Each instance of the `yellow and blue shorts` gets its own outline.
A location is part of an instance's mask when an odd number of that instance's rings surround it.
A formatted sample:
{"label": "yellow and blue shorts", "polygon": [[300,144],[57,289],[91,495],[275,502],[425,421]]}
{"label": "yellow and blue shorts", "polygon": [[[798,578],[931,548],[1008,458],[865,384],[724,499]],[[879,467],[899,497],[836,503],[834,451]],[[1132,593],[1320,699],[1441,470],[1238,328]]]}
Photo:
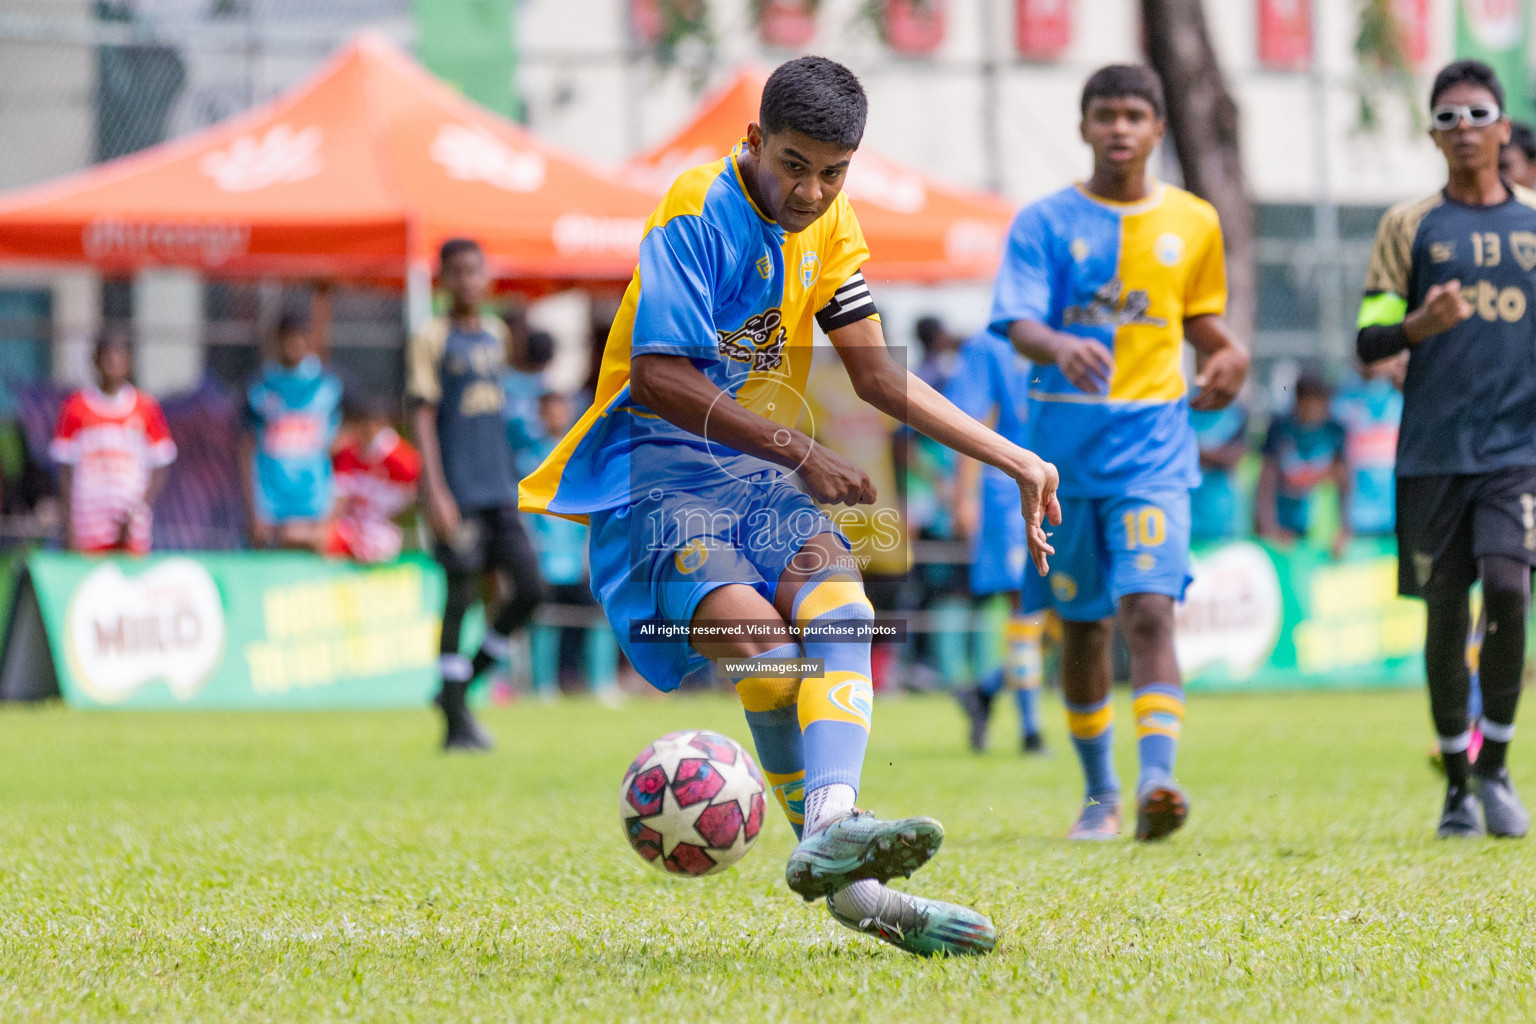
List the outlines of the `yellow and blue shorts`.
{"label": "yellow and blue shorts", "polygon": [[1105,498],[1061,498],[1062,524],[1047,530],[1056,552],[1050,559],[1050,575],[1043,579],[1031,568],[1024,573],[1023,610],[1027,613],[1053,608],[1068,621],[1095,621],[1114,615],[1122,596],[1139,593],[1156,593],[1181,599],[1189,583],[1190,501],[1188,488],[1173,488]]}
{"label": "yellow and blue shorts", "polygon": [[848,544],[825,513],[777,469],[736,476],[721,470],[716,478],[680,489],[654,489],[630,505],[590,513],[589,555],[592,589],[626,656],[644,678],[659,690],[670,691],[709,663],[675,625],[692,623],[699,604],[713,589],[732,584],[747,584],[772,603],[780,577],[795,554],[812,538],[831,531]]}

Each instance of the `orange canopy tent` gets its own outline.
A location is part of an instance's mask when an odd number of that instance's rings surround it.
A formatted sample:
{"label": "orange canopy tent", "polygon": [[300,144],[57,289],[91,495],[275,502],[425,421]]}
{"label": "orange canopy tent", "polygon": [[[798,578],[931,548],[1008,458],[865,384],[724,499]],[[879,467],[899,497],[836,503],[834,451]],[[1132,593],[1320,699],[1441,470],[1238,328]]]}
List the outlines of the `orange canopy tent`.
{"label": "orange canopy tent", "polygon": [[112,273],[159,265],[191,267],[218,276],[263,275],[399,281],[430,262],[443,239],[460,235],[479,239],[497,277],[543,281],[627,279],[632,274],[643,226],[656,198],[543,143],[515,124],[477,106],[435,78],[381,36],[366,33],[345,48],[312,78],[272,102],[196,134],[47,184],[0,195],[0,261],[87,262]]}
{"label": "orange canopy tent", "polygon": [[[995,272],[1013,209],[998,196],[954,189],[861,147],[849,169],[845,189],[857,213],[872,254],[865,272],[881,279],[924,282],[989,277]],[[723,156],[744,135],[747,124],[757,119],[765,76],[744,70],[728,85],[704,102],[693,120],[669,140],[632,160],[631,179],[655,192],[664,190],[681,171]]]}

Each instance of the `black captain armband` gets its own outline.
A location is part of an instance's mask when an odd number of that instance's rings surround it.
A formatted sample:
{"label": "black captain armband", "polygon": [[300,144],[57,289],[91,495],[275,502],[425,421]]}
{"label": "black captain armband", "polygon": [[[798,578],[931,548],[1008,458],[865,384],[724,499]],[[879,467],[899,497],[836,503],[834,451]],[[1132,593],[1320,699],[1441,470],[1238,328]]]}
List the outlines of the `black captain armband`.
{"label": "black captain armband", "polygon": [[877,309],[861,271],[855,271],[837,290],[825,306],[815,314],[817,322],[823,332],[828,333],[877,314]]}
{"label": "black captain armband", "polygon": [[1409,347],[1409,341],[1403,324],[1400,322],[1392,325],[1372,325],[1361,328],[1357,335],[1357,355],[1362,363],[1369,364],[1390,358]]}

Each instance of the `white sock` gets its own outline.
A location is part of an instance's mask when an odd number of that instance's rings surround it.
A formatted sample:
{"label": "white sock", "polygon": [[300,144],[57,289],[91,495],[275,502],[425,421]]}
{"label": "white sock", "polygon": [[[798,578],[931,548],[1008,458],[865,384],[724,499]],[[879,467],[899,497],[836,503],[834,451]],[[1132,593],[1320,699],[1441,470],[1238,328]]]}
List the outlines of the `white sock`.
{"label": "white sock", "polygon": [[883,885],[875,879],[864,879],[850,884],[832,893],[832,902],[835,909],[842,915],[860,920],[874,916]]}
{"label": "white sock", "polygon": [[852,786],[844,784],[830,784],[807,792],[804,799],[804,834],[809,835],[820,831],[834,818],[854,808],[856,793]]}

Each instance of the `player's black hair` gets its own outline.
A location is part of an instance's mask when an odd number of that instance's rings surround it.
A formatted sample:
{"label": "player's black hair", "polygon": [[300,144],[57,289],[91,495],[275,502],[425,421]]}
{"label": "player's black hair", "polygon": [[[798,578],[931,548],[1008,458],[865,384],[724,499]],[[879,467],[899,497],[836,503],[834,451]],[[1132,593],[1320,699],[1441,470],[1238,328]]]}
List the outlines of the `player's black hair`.
{"label": "player's black hair", "polygon": [[1326,399],[1332,396],[1332,388],[1325,374],[1318,367],[1306,367],[1299,373],[1294,386],[1294,396],[1297,401],[1312,398]]}
{"label": "player's black hair", "polygon": [[131,329],[123,323],[110,323],[99,328],[93,339],[92,354],[93,361],[98,361],[105,350],[112,347],[122,347],[131,353],[133,346],[133,338]]}
{"label": "player's black hair", "polygon": [[442,242],[439,252],[439,267],[445,266],[449,260],[462,253],[471,252],[483,255],[483,250],[481,246],[476,240],[463,237],[455,237]]}
{"label": "player's black hair", "polygon": [[1443,92],[1456,85],[1466,83],[1484,88],[1492,94],[1502,111],[1505,104],[1505,93],[1496,72],[1487,64],[1478,60],[1466,59],[1449,63],[1436,74],[1430,93],[1429,104],[1432,109]]}
{"label": "player's black hair", "polygon": [[1523,122],[1513,122],[1511,126],[1511,137],[1507,146],[1520,150],[1528,161],[1536,162],[1536,131],[1529,125]]}
{"label": "player's black hair", "polygon": [[817,141],[836,144],[845,149],[856,149],[861,142],[867,116],[867,98],[857,77],[843,65],[820,56],[805,56],[783,63],[771,74],[764,87],[759,114],[759,126],[766,135],[792,129]]}
{"label": "player's black hair", "polygon": [[348,388],[344,393],[342,409],[344,419],[354,422],[369,420],[383,420],[389,423],[396,419],[400,406],[396,399],[376,391],[354,391]]}
{"label": "player's black hair", "polygon": [[925,352],[931,350],[943,332],[943,326],[941,321],[937,316],[928,315],[919,318],[914,324],[914,334]]}
{"label": "player's black hair", "polygon": [[309,318],[307,314],[299,310],[294,309],[283,312],[278,319],[275,329],[275,337],[281,337],[291,333],[301,333],[307,331],[309,327]]}
{"label": "player's black hair", "polygon": [[549,364],[553,358],[555,349],[555,340],[549,332],[543,331],[534,331],[528,335],[525,344],[525,363],[530,371],[541,370]]}
{"label": "player's black hair", "polygon": [[1144,65],[1128,64],[1112,64],[1104,67],[1093,73],[1084,85],[1080,102],[1080,112],[1085,117],[1092,100],[1131,97],[1143,99],[1151,105],[1157,118],[1165,117],[1165,103],[1164,92],[1160,78],[1152,69]]}

